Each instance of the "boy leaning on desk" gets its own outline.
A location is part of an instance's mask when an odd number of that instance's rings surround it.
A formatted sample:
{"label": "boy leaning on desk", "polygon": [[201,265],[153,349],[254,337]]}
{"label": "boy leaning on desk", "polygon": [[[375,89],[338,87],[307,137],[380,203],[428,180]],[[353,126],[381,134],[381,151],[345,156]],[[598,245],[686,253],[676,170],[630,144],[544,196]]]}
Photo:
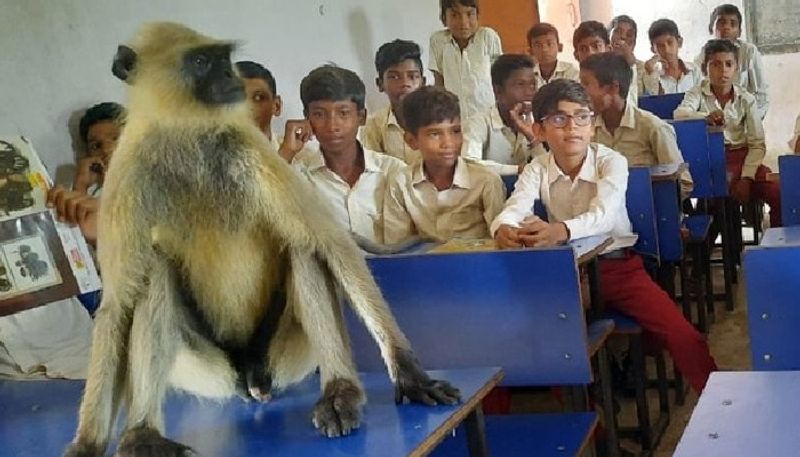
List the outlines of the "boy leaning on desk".
{"label": "boy leaning on desk", "polygon": [[[591,110],[589,97],[580,84],[570,80],[557,80],[540,89],[533,101],[534,122],[531,134],[546,141],[552,152],[536,158],[525,168],[503,210],[492,223],[490,230],[500,248],[513,248],[554,245],[589,236],[608,234],[615,240],[600,257],[599,266],[602,298],[607,308],[623,313],[633,318],[669,351],[671,357],[695,390],[701,392],[711,372],[717,369],[703,336],[688,322],[668,295],[650,277],[645,270],[640,256],[631,250],[636,238],[627,215],[625,200],[628,176],[627,161],[621,154],[600,144],[590,143],[594,114]],[[532,206],[538,198],[546,207],[549,223],[533,215]]]}

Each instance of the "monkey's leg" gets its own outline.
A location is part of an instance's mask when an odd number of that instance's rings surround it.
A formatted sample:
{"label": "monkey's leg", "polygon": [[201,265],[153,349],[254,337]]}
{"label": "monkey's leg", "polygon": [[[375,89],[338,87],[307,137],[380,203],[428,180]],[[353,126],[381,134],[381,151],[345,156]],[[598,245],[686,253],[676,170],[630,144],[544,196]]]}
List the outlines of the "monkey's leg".
{"label": "monkey's leg", "polygon": [[117,453],[118,457],[179,457],[195,455],[189,447],[167,439],[162,436],[163,424],[162,404],[168,387],[168,379],[179,344],[182,326],[186,324],[179,319],[180,293],[177,289],[176,272],[165,260],[159,260],[150,273],[151,280],[148,296],[134,313],[129,346],[129,359],[128,382],[130,398],[127,429],[123,434]]}
{"label": "monkey's leg", "polygon": [[454,404],[460,401],[460,392],[446,381],[432,380],[425,372],[416,358],[408,341],[395,320],[361,254],[352,247],[352,241],[344,239],[338,240],[332,239],[323,252],[323,257],[334,278],[340,283],[353,308],[378,344],[391,379],[395,382],[398,402],[407,397],[413,401],[430,405],[440,404]]}
{"label": "monkey's leg", "polygon": [[106,448],[124,386],[124,368],[127,362],[126,348],[130,332],[132,308],[125,308],[112,293],[107,292],[97,313],[94,326],[89,370],[79,413],[79,424],[75,439],[65,452],[64,457],[99,457],[103,455]]}
{"label": "monkey's leg", "polygon": [[261,402],[266,402],[270,400],[273,380],[272,374],[270,370],[269,349],[272,341],[277,331],[278,325],[286,307],[287,297],[285,291],[285,280],[273,294],[268,307],[266,313],[246,349],[244,363],[244,376],[249,394],[255,399]]}
{"label": "monkey's leg", "polygon": [[319,431],[329,437],[346,435],[360,426],[361,408],[366,399],[355,369],[343,320],[334,285],[329,273],[317,257],[309,253],[301,253],[293,252],[291,256],[290,292],[299,319],[318,357],[323,394],[312,411],[312,422]]}

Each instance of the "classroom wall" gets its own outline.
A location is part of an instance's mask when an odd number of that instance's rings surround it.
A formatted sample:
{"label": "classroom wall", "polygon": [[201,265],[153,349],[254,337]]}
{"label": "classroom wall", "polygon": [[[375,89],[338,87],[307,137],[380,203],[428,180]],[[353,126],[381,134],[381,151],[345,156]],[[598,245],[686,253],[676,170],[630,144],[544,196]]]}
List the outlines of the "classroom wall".
{"label": "classroom wall", "polygon": [[217,0],[141,0],[136,2],[117,0],[83,0],[76,2],[41,0],[5,0],[3,4],[3,25],[0,29],[0,41],[3,47],[0,69],[0,134],[21,134],[30,138],[52,174],[60,167],[61,180],[71,179],[66,165],[75,161],[68,125],[76,123],[82,109],[95,103],[108,100],[124,102],[124,84],[111,75],[110,67],[117,44],[126,42],[143,21],[170,20],[182,22],[212,36],[240,40],[243,44],[236,57],[262,62],[275,74],[286,108],[283,116],[272,125],[275,130],[282,129],[285,119],[300,116],[299,81],[312,68],[330,61],[354,70],[362,76],[368,89],[367,109],[376,109],[385,105],[385,98],[374,90],[374,52],[380,44],[400,37],[414,40],[424,47],[423,60],[427,67],[427,44],[431,32],[442,27],[438,17],[438,2],[434,0],[295,0],[239,0],[224,2]]}

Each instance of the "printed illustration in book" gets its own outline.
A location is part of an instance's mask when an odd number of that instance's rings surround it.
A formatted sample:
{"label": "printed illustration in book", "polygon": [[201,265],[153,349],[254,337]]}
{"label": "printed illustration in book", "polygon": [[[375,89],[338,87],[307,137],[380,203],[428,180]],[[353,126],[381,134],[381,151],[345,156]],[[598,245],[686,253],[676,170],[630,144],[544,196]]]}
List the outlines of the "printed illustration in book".
{"label": "printed illustration in book", "polygon": [[28,140],[20,136],[0,136],[0,315],[7,314],[100,289],[100,280],[89,248],[78,227],[56,222],[50,209],[46,208],[46,194],[52,182],[44,166]]}

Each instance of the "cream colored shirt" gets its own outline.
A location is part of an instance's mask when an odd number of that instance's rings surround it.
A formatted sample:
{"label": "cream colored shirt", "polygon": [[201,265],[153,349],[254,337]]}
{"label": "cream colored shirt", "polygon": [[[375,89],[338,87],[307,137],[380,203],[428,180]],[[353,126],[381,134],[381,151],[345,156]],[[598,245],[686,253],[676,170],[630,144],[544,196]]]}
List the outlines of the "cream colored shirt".
{"label": "cream colored shirt", "polygon": [[[675,132],[673,127],[653,114],[627,103],[619,127],[615,129],[613,135],[607,128],[602,116],[597,115],[595,121],[593,141],[602,144],[619,152],[627,159],[629,166],[647,166],[685,163],[684,159],[678,146]],[[684,197],[688,196],[691,192],[693,184],[689,171],[685,169],[680,176],[681,192]]]}
{"label": "cream colored shirt", "polygon": [[800,137],[800,115],[798,115],[795,125],[794,130],[794,134],[792,138],[789,142],[788,144],[791,152],[795,151],[796,143]]}
{"label": "cream colored shirt", "polygon": [[412,163],[420,158],[420,153],[409,146],[404,139],[404,131],[398,122],[391,108],[392,107],[388,107],[370,116],[361,130],[361,138],[364,148],[389,155],[398,158],[408,164]]}
{"label": "cream colored shirt", "polygon": [[547,210],[549,222],[563,222],[569,230],[571,239],[607,234],[614,238],[614,242],[606,251],[633,246],[637,237],[632,231],[626,208],[626,192],[628,180],[628,163],[621,154],[605,146],[593,143],[588,148],[586,157],[574,181],[558,167],[552,154],[537,157],[522,171],[514,191],[506,203],[504,209],[492,223],[490,230],[493,235],[501,225],[519,226],[523,219],[532,215],[534,202],[539,199]]}
{"label": "cream colored shirt", "polygon": [[383,223],[382,216],[383,200],[389,175],[401,169],[405,165],[399,159],[363,148],[365,170],[352,188],[340,177],[327,167],[321,151],[318,147],[314,149],[303,149],[294,157],[292,164],[311,184],[328,203],[336,220],[350,230],[376,243],[383,243]]}
{"label": "cream colored shirt", "polygon": [[631,66],[633,73],[632,77],[632,81],[630,90],[635,92],[635,97],[634,101],[638,101],[638,97],[644,95],[646,89],[644,82],[644,77],[646,73],[644,67],[644,62],[637,59],[632,67]]}
{"label": "cream colored shirt", "polygon": [[400,242],[414,235],[419,235],[444,241],[454,238],[489,238],[489,225],[501,210],[505,201],[506,190],[501,178],[495,173],[483,166],[465,161],[460,157],[457,161],[452,188],[440,191],[427,179],[422,161],[407,167],[393,176],[390,180],[384,202],[384,235],[386,244]]}
{"label": "cream colored shirt", "polygon": [[536,86],[537,90],[553,80],[560,79],[568,79],[576,81],[579,81],[579,71],[576,66],[569,62],[558,60],[556,63],[556,68],[548,81],[542,76],[539,64],[537,63],[534,68],[534,74],[536,81]]}
{"label": "cream colored shirt", "polygon": [[[751,43],[738,39],[734,41],[738,48],[739,75],[736,84],[744,88],[749,92],[754,95],[757,103],[757,112],[762,121],[766,115],[769,106],[768,91],[768,85],[762,57],[757,47]],[[701,48],[701,52],[695,60],[695,64],[702,68],[704,60],[704,54]]]}
{"label": "cream colored shirt", "polygon": [[700,83],[704,78],[700,68],[692,62],[681,61],[685,67],[686,72],[682,74],[680,78],[676,79],[664,73],[663,70],[644,75],[644,83],[646,92],[651,95],[683,93]]}
{"label": "cream colored shirt", "polygon": [[494,95],[491,81],[490,68],[494,59],[502,53],[502,49],[500,37],[493,29],[486,27],[479,27],[463,52],[448,30],[441,30],[433,33],[430,39],[430,53],[429,66],[430,70],[441,74],[444,80],[444,87],[459,97],[462,119],[467,119],[494,104]]}
{"label": "cream colored shirt", "polygon": [[690,118],[702,119],[712,112],[718,110],[722,110],[725,118],[724,133],[726,146],[733,148],[747,147],[748,151],[742,171],[742,177],[754,178],[758,166],[762,164],[766,152],[764,131],[762,122],[758,112],[756,98],[740,86],[734,85],[734,94],[732,99],[722,108],[712,92],[709,81],[706,79],[699,85],[686,92],[684,99],[674,112],[675,119]]}
{"label": "cream colored shirt", "polygon": [[505,125],[496,105],[492,107],[468,120],[464,132],[464,142],[462,146],[462,156],[467,160],[482,164],[492,169],[500,175],[517,175],[519,165],[527,163],[531,158],[547,152],[541,143],[531,144],[523,134],[514,132],[511,128]]}

